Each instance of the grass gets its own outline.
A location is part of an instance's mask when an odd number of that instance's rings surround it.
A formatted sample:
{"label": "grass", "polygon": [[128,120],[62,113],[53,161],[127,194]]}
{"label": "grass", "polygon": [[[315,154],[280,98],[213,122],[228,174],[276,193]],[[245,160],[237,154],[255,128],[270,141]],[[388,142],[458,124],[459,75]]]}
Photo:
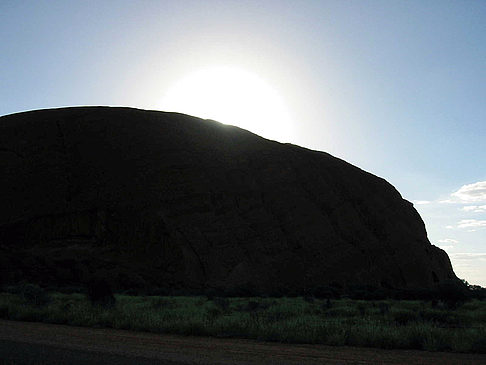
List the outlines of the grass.
{"label": "grass", "polygon": [[25,321],[34,321],[92,327],[103,327],[162,333],[224,337],[237,337],[280,342],[377,347],[391,349],[419,349],[433,351],[447,351],[477,353],[486,353],[486,301],[471,300],[454,310],[440,303],[433,307],[430,302],[389,300],[369,301],[342,299],[332,301],[299,297],[291,298],[217,298],[210,300],[205,297],[172,297],[116,295],[116,304],[110,308],[91,304],[83,294],[49,293],[49,300],[39,303],[14,293],[0,293],[0,318]]}

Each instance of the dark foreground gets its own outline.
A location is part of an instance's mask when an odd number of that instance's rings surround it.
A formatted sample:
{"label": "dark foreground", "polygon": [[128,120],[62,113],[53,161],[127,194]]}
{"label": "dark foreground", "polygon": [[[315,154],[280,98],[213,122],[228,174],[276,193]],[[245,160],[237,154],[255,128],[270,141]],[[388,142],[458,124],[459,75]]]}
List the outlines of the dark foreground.
{"label": "dark foreground", "polygon": [[0,320],[0,364],[165,364],[169,365],[184,364],[405,364],[442,364],[486,364],[486,355],[399,350],[388,350],[350,347],[336,347],[320,345],[303,345],[270,343],[239,339],[223,339],[203,337],[187,337],[108,329],[96,329],[39,323],[21,322]]}

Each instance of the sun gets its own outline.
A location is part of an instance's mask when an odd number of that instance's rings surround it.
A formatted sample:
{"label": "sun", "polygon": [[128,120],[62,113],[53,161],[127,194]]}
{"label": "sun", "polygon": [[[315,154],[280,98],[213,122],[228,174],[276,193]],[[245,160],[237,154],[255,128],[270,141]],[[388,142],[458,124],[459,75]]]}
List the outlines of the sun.
{"label": "sun", "polygon": [[212,119],[226,124],[235,125],[267,138],[285,142],[290,140],[292,132],[292,125],[290,116],[284,103],[278,93],[263,79],[256,74],[236,67],[222,66],[203,69],[188,74],[177,82],[168,90],[161,103],[161,110],[179,112],[207,119]]}

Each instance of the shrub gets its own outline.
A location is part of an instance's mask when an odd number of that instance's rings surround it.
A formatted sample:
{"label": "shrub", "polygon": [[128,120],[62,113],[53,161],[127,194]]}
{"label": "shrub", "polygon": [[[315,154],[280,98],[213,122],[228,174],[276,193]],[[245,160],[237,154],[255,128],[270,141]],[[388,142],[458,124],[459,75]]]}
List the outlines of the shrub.
{"label": "shrub", "polygon": [[333,317],[337,318],[342,317],[344,318],[349,317],[355,317],[359,315],[359,312],[355,306],[336,306],[326,311],[325,314],[326,317]]}
{"label": "shrub", "polygon": [[340,296],[340,292],[337,288],[330,286],[316,286],[312,291],[313,296],[320,299],[338,298]]}
{"label": "shrub", "polygon": [[210,288],[206,290],[206,298],[207,296],[208,300],[213,300],[216,296],[217,298],[219,293],[221,292],[213,288]]}
{"label": "shrub", "polygon": [[37,306],[42,306],[47,304],[50,300],[48,293],[42,288],[37,285],[33,284],[25,284],[20,287],[20,291],[19,293],[22,299],[23,299],[29,304]]}
{"label": "shrub", "polygon": [[[158,287],[154,288],[149,289],[151,290],[147,290],[147,295],[154,296],[169,296],[170,294],[170,290],[166,288]],[[128,296],[129,294],[125,292]],[[132,288],[131,290],[133,290]]]}
{"label": "shrub", "polygon": [[222,309],[223,311],[227,311],[229,308],[230,303],[228,298],[218,297],[217,297],[213,299],[214,304],[218,307]]}
{"label": "shrub", "polygon": [[246,310],[252,312],[258,310],[260,306],[258,302],[250,300],[247,304]]}
{"label": "shrub", "polygon": [[154,298],[151,302],[151,307],[156,310],[159,310],[163,308],[169,307],[173,304],[170,301],[164,298]]}
{"label": "shrub", "polygon": [[456,326],[460,326],[468,324],[469,320],[465,317],[461,318],[457,313],[453,311],[449,311],[434,309],[430,309],[426,310],[420,311],[420,315],[423,320],[435,323],[441,325]]}
{"label": "shrub", "polygon": [[314,297],[309,295],[307,295],[303,297],[304,301],[308,303],[313,303],[314,301]]}
{"label": "shrub", "polygon": [[7,318],[8,320],[9,316],[9,310],[8,306],[4,305],[6,306],[1,305],[3,306],[0,306],[0,318]]}
{"label": "shrub", "polygon": [[264,293],[258,290],[252,285],[248,283],[249,284],[245,284],[239,285],[233,288],[226,288],[224,291],[223,295],[219,295],[221,296],[230,297],[248,297],[256,295],[267,296],[271,293]]}
{"label": "shrub", "polygon": [[477,299],[482,300],[486,299],[486,288],[484,288],[478,285],[471,285],[467,288],[469,289],[470,296]]}
{"label": "shrub", "polygon": [[321,308],[322,310],[326,310],[332,308],[333,304],[330,298],[327,298],[325,302],[322,303]]}
{"label": "shrub", "polygon": [[215,320],[218,316],[222,314],[221,309],[216,307],[212,307],[208,309],[206,313],[206,319],[211,322]]}
{"label": "shrub", "polygon": [[387,296],[384,289],[380,288],[380,289],[370,285],[353,285],[349,287],[349,297],[356,300],[378,300],[383,299]]}
{"label": "shrub", "polygon": [[101,278],[94,278],[88,282],[87,289],[87,296],[92,305],[99,305],[105,307],[113,307],[116,301],[112,291],[111,287],[107,281]]}
{"label": "shrub", "polygon": [[390,307],[389,303],[385,302],[380,302],[378,305],[379,311],[381,315],[384,315],[388,313],[390,309]]}
{"label": "shrub", "polygon": [[471,350],[472,352],[486,354],[486,337],[483,336],[476,339],[474,341],[471,346]]}
{"label": "shrub", "polygon": [[131,288],[131,289],[124,290],[122,293],[124,294],[122,295],[133,296],[137,296],[141,295],[141,291],[140,290],[135,288]]}
{"label": "shrub", "polygon": [[398,310],[400,311],[393,312],[392,315],[393,318],[398,325],[405,325],[417,319],[417,315],[415,312],[407,310]]}
{"label": "shrub", "polygon": [[450,281],[444,283],[440,285],[439,290],[439,296],[446,304],[448,308],[452,309],[456,309],[465,302],[469,298],[469,294],[468,290],[466,286],[460,283]]}
{"label": "shrub", "polygon": [[361,317],[365,316],[366,312],[366,305],[365,307],[364,303],[358,303],[357,308],[359,312]]}

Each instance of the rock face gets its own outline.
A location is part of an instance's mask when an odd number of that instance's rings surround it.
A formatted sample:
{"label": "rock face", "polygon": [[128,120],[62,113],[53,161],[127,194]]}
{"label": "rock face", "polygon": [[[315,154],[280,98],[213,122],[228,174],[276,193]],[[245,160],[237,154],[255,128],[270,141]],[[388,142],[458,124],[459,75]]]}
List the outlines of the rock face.
{"label": "rock face", "polygon": [[81,107],[28,112],[0,117],[0,262],[3,280],[13,282],[24,279],[45,284],[80,285],[94,272],[103,271],[116,287],[126,288],[144,285],[195,290],[203,288],[244,288],[256,293],[303,291],[321,285],[339,285],[343,287],[359,284],[397,288],[430,288],[449,279],[456,280],[448,256],[428,241],[423,221],[410,202],[403,199],[393,186],[379,178],[328,154],[267,140],[242,129],[180,114],[107,107]]}

